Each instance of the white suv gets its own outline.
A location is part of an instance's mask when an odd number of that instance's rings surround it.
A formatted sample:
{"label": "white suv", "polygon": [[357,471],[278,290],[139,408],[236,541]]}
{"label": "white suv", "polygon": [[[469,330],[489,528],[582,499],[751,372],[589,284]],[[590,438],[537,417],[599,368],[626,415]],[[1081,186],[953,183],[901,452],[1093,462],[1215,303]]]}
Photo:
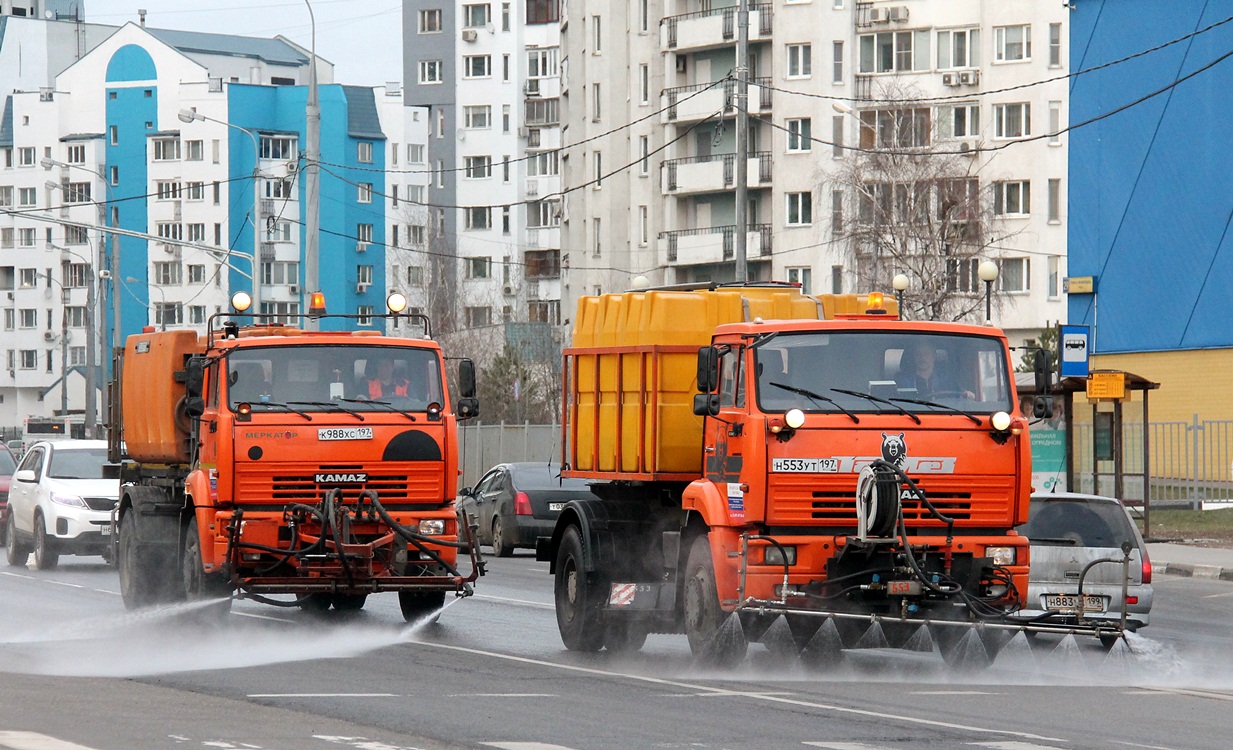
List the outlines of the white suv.
{"label": "white suv", "polygon": [[30,446],[19,464],[10,486],[6,541],[7,561],[12,566],[25,565],[31,551],[35,556],[36,567],[43,570],[54,568],[61,554],[109,556],[110,552],[110,514],[118,500],[119,478],[104,478],[107,462],[107,442],[100,440],[60,440],[37,442]]}

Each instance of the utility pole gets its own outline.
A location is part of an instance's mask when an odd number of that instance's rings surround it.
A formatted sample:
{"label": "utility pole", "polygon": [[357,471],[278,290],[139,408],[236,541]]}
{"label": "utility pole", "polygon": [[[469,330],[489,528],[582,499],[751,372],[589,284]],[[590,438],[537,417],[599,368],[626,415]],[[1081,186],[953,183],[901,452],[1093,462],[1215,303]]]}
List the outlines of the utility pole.
{"label": "utility pole", "polygon": [[[306,109],[305,194],[305,289],[309,298],[313,292],[320,292],[319,267],[319,241],[320,227],[319,204],[320,179],[318,166],[320,143],[320,107],[318,97],[317,59],[315,48],[315,19],[310,1],[306,0],[312,25],[310,51],[311,55]],[[318,322],[311,317],[304,320],[309,328],[317,328]]]}
{"label": "utility pole", "polygon": [[735,281],[744,282],[748,280],[747,243],[748,229],[748,154],[748,65],[749,43],[748,37],[749,15],[748,0],[739,0],[737,16],[736,80],[733,98],[736,126],[736,147],[735,180],[736,184],[735,207],[736,234],[734,243],[735,259]]}

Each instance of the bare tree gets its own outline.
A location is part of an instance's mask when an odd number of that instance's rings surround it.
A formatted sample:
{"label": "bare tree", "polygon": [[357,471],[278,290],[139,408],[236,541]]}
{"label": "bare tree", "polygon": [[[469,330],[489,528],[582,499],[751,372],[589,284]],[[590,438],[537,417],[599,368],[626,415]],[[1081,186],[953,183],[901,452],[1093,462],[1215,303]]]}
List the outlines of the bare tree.
{"label": "bare tree", "polygon": [[860,109],[860,148],[849,152],[841,167],[829,175],[833,188],[844,193],[843,216],[833,223],[834,236],[839,240],[862,289],[890,289],[893,276],[906,273],[911,283],[903,296],[904,314],[907,318],[958,321],[984,310],[983,291],[976,267],[1006,235],[993,211],[993,201],[978,174],[979,159],[974,151],[961,152],[963,141],[952,138],[956,115],[950,107],[931,108],[927,103],[913,103],[921,94],[896,87],[893,81],[883,86],[878,105]]}

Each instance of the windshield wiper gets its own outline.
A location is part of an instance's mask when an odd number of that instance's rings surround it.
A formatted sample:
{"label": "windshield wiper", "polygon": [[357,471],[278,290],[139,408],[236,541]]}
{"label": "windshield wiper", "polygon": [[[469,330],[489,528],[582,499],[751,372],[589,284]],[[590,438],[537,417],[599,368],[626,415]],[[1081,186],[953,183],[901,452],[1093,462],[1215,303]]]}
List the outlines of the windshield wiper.
{"label": "windshield wiper", "polygon": [[317,406],[344,412],[356,417],[361,421],[365,421],[363,415],[355,411],[342,406],[334,402],[306,401],[294,401],[289,403],[297,405]]}
{"label": "windshield wiper", "polygon": [[249,401],[250,406],[254,407],[258,406],[275,407],[290,411],[302,416],[308,421],[312,421],[312,416],[285,403],[266,401]]}
{"label": "windshield wiper", "polygon": [[814,401],[816,406],[820,401],[829,403],[833,405],[851,418],[855,423],[859,423],[859,418],[852,412],[845,408],[833,399],[806,389],[773,381],[768,384],[788,391],[802,395]]}
{"label": "windshield wiper", "polygon": [[388,402],[379,400],[359,399],[340,399],[348,403],[367,404],[376,404],[385,408],[389,411],[399,413],[405,416],[412,422],[416,421],[415,416],[409,412],[399,409]]}
{"label": "windshield wiper", "polygon": [[972,420],[978,426],[982,424],[981,420],[974,415],[966,411],[947,405],[925,400],[905,398],[893,398],[889,401],[909,403],[937,408],[945,410],[962,415]]}
{"label": "windshield wiper", "polygon": [[914,420],[918,425],[922,423],[921,419],[915,414],[894,403],[890,400],[867,393],[838,388],[831,388],[832,391],[856,397],[863,398],[875,403],[884,403],[896,409],[902,414],[907,416]]}

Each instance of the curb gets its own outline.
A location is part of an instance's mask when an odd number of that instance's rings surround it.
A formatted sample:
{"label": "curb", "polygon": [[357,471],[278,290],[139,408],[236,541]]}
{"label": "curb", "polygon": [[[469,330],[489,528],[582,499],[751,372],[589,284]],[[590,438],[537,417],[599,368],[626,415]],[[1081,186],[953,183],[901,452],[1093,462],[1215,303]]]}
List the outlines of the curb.
{"label": "curb", "polygon": [[1153,563],[1152,567],[1153,573],[1168,574],[1189,577],[1223,580],[1233,582],[1233,569],[1220,566],[1177,563]]}

